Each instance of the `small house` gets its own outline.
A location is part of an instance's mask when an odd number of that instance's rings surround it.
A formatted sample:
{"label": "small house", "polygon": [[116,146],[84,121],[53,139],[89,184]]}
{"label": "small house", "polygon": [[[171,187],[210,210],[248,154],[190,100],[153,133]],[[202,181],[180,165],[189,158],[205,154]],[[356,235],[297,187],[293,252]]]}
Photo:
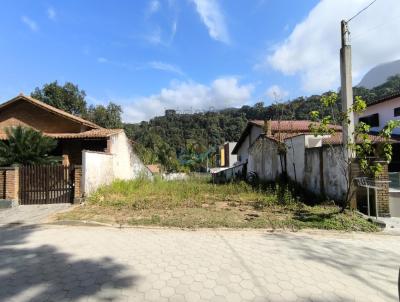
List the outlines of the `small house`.
{"label": "small house", "polygon": [[132,179],[142,175],[146,176],[150,174],[133,150],[132,142],[127,137],[123,129],[106,129],[80,117],[71,114],[28,96],[21,94],[0,105],[0,140],[7,140],[5,129],[9,127],[20,126],[29,127],[57,140],[57,146],[51,154],[62,158],[64,166],[78,167],[81,171],[80,183],[75,183],[71,186],[81,188],[79,195],[88,195],[101,185],[110,183],[113,179]]}

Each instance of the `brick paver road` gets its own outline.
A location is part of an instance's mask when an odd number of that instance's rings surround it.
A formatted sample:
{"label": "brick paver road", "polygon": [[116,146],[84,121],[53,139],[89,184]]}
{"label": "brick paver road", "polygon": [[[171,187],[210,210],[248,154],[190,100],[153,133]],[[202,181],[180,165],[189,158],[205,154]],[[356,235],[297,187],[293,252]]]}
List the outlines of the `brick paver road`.
{"label": "brick paver road", "polygon": [[400,237],[384,235],[316,233],[271,233],[260,231],[215,231],[211,230],[189,231],[161,229],[119,229],[96,227],[47,226],[43,227],[1,227],[0,232],[0,301],[115,301],[330,301],[397,301],[397,282],[400,259]]}

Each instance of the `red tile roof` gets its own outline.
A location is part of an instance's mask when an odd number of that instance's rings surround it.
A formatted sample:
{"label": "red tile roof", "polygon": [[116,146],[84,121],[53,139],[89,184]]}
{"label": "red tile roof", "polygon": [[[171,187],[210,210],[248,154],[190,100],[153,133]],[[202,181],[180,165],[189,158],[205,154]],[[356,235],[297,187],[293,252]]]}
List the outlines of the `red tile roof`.
{"label": "red tile roof", "polygon": [[156,174],[160,173],[160,165],[154,164],[150,164],[152,165],[146,165],[146,166],[150,171],[151,172],[154,174]]}
{"label": "red tile roof", "polygon": [[[275,140],[281,140],[301,134],[308,133],[312,132],[309,128],[311,124],[319,124],[308,120],[280,120],[282,121],[271,120],[271,136],[268,137]],[[232,154],[237,154],[238,150],[250,131],[251,127],[256,126],[254,127],[264,128],[264,120],[250,120],[247,125],[245,129],[242,133],[235,147],[232,151]],[[330,129],[331,128],[341,132],[342,127],[338,125],[330,125]]]}
{"label": "red tile roof", "polygon": [[0,109],[1,109],[21,99],[31,103],[46,110],[63,117],[68,119],[73,120],[81,124],[88,126],[92,128],[98,129],[103,128],[98,125],[94,123],[74,115],[66,112],[60,109],[54,107],[31,97],[21,94],[16,97],[0,105]]}
{"label": "red tile roof", "polygon": [[[0,110],[5,107],[17,101],[22,100],[29,102],[39,107],[58,115],[68,119],[72,120],[81,124],[87,126],[92,129],[86,131],[75,133],[43,133],[43,135],[59,139],[74,139],[97,138],[106,138],[124,131],[123,129],[109,129],[103,128],[96,124],[92,122],[86,120],[49,105],[45,103],[25,95],[20,94],[16,97],[0,105]],[[32,127],[14,118],[8,119],[7,127],[12,126],[17,126]],[[3,127],[0,131],[0,140],[6,140],[7,136]]]}
{"label": "red tile roof", "polygon": [[[270,122],[271,124],[271,128],[272,132],[276,131],[289,132],[310,132],[309,128],[311,124],[318,124],[318,123],[310,121],[311,120],[283,120],[279,121],[275,120],[271,120]],[[262,120],[250,120],[249,123],[260,127],[264,127],[264,123],[266,123]],[[342,128],[341,126],[337,125],[330,125],[330,128],[337,130],[341,130]]]}
{"label": "red tile roof", "polygon": [[[59,139],[75,139],[96,138],[106,138],[119,133],[123,132],[123,129],[107,129],[101,128],[103,129],[94,129],[78,133],[43,133],[43,135],[54,138]],[[0,140],[6,140],[7,136],[5,132],[1,130],[0,135]]]}

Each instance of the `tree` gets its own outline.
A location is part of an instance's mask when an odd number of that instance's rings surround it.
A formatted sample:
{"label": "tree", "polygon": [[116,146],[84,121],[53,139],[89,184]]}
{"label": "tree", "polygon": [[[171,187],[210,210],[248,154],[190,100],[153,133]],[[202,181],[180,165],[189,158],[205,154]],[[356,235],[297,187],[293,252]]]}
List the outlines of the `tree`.
{"label": "tree", "polygon": [[0,141],[0,166],[9,166],[15,164],[25,165],[40,164],[49,164],[59,162],[60,158],[48,155],[57,145],[57,141],[52,138],[44,136],[39,132],[33,129],[20,126],[16,126],[18,127],[6,128],[6,133],[9,141]]}
{"label": "tree", "polygon": [[[346,195],[342,205],[343,210],[348,206],[351,198],[353,179],[350,171],[354,160],[358,161],[361,171],[368,177],[375,177],[381,173],[383,169],[382,164],[375,159],[384,160],[390,163],[392,156],[392,146],[390,140],[392,132],[395,128],[400,126],[400,120],[388,121],[388,123],[378,135],[379,141],[373,142],[369,134],[370,126],[363,122],[357,124],[353,133],[354,138],[354,142],[348,142],[348,148],[345,144],[340,145],[339,152],[334,152],[332,144],[328,145],[332,150],[331,154],[336,157],[335,159],[340,165],[347,183],[346,191]],[[350,123],[349,114],[354,113],[359,115],[366,110],[367,104],[359,95],[354,98],[354,103],[348,112],[339,112],[335,110],[338,102],[338,95],[334,92],[321,97],[321,107],[331,109],[332,114],[321,117],[320,111],[312,111],[310,114],[312,120],[319,123],[310,124],[310,128],[315,136],[324,135],[336,135],[336,130],[329,125],[331,124],[342,124],[343,122]],[[355,154],[354,158],[348,154]]]}
{"label": "tree", "polygon": [[87,118],[102,127],[107,128],[122,128],[123,124],[121,118],[122,110],[121,106],[111,102],[107,106],[99,105],[95,106],[91,105],[88,110]]}
{"label": "tree", "polygon": [[31,98],[32,97],[50,105],[75,115],[82,116],[86,115],[86,101],[85,99],[86,95],[85,91],[79,89],[79,87],[67,81],[63,86],[59,85],[57,81],[53,82],[48,84],[44,84],[42,88],[37,87],[31,94]]}

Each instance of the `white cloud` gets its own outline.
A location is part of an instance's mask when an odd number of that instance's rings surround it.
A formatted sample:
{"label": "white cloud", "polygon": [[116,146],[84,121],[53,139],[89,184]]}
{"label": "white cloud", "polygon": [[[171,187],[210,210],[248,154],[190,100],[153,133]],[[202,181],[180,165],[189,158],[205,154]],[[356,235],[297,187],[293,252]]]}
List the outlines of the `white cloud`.
{"label": "white cloud", "polygon": [[150,0],[147,11],[149,15],[151,15],[159,11],[161,7],[161,5],[159,1],[157,0],[152,0],[151,2]]}
{"label": "white cloud", "polygon": [[[272,67],[286,75],[300,75],[303,89],[307,92],[320,92],[330,89],[335,89],[340,86],[339,76],[340,64],[339,60],[340,38],[340,20],[349,18],[372,1],[369,0],[321,0],[310,12],[303,22],[298,23],[288,37],[274,48],[267,56],[263,64],[264,68]],[[353,78],[356,85],[361,75],[375,65],[400,58],[400,52],[397,39],[393,37],[400,37],[400,28],[397,23],[400,15],[400,2],[396,0],[377,1],[377,2],[350,23],[350,29],[352,34],[353,54]]]}
{"label": "white cloud", "polygon": [[191,0],[195,4],[197,12],[208,29],[210,37],[218,41],[226,43],[230,42],[229,34],[225,22],[225,18],[218,4],[217,0]]}
{"label": "white cloud", "polygon": [[144,36],[144,38],[148,43],[153,44],[159,46],[163,46],[168,47],[173,43],[178,27],[178,20],[174,19],[171,24],[171,30],[169,34],[162,30],[160,26],[156,26],[154,29]]}
{"label": "white cloud", "polygon": [[281,101],[285,99],[289,94],[290,93],[277,85],[272,85],[266,90],[265,95],[274,101]]}
{"label": "white cloud", "polygon": [[159,61],[153,61],[148,63],[148,66],[153,69],[169,72],[177,74],[183,76],[184,74],[184,73],[178,66],[163,62]]}
{"label": "white cloud", "polygon": [[109,62],[108,59],[103,57],[99,57],[98,59],[97,57],[97,62],[100,63],[108,63]]}
{"label": "white cloud", "polygon": [[150,34],[145,35],[145,38],[149,43],[154,44],[164,44],[163,40],[162,39],[162,32],[160,27],[156,27],[156,28],[149,33]]}
{"label": "white cloud", "polygon": [[106,64],[115,67],[125,69],[129,71],[137,71],[141,70],[152,69],[172,73],[181,76],[185,76],[185,74],[179,66],[165,62],[159,61],[141,62],[143,63],[127,62],[110,60],[104,57],[98,57],[96,61],[100,64]]}
{"label": "white cloud", "polygon": [[39,30],[39,27],[35,21],[26,16],[22,16],[21,19],[22,22],[30,28],[30,30],[34,31],[35,32]]}
{"label": "white cloud", "polygon": [[47,15],[49,19],[54,20],[56,19],[56,12],[54,8],[50,7],[47,10]]}
{"label": "white cloud", "polygon": [[206,85],[190,81],[180,82],[172,82],[169,88],[164,88],[157,94],[146,97],[135,98],[130,100],[121,100],[120,102],[127,104],[123,106],[124,116],[124,121],[129,122],[139,122],[143,120],[147,120],[157,115],[163,115],[165,109],[188,110],[208,110],[211,108],[220,109],[228,107],[236,107],[242,105],[250,100],[254,86],[250,84],[241,85],[236,77],[221,77],[213,81],[210,85]]}

